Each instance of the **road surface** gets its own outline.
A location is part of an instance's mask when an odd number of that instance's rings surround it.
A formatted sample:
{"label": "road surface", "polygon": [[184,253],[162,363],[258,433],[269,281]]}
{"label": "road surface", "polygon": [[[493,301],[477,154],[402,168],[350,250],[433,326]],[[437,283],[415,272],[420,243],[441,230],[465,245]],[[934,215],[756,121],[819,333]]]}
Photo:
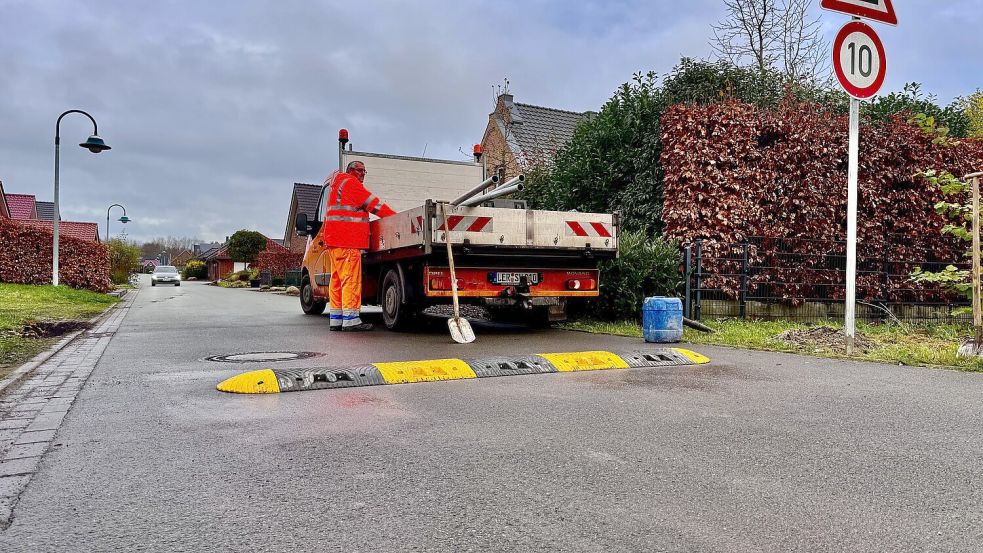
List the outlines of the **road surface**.
{"label": "road surface", "polygon": [[641,347],[636,340],[558,331],[478,331],[478,342],[468,347],[452,344],[441,324],[415,333],[329,334],[326,319],[303,316],[295,298],[186,283],[180,288],[143,286],[61,426],[52,445],[17,504],[11,526],[0,534],[0,551],[873,551],[979,551],[983,546],[983,375],[700,347],[714,362],[703,366],[523,376],[255,396],[224,394],[214,388],[224,378],[270,364],[229,364],[204,360],[213,355],[271,351],[319,352],[323,356],[276,365],[301,367],[433,358]]}

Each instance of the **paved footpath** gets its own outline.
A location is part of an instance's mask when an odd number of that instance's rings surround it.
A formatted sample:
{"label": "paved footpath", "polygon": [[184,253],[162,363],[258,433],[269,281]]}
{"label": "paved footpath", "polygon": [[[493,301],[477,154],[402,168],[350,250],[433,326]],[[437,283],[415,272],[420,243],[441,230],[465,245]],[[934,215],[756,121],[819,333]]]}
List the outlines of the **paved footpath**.
{"label": "paved footpath", "polygon": [[0,398],[0,531],[8,526],[17,500],[39,467],[43,455],[52,447],[60,446],[55,440],[56,432],[125,316],[136,295],[134,290],[119,304],[100,320],[94,328],[82,333],[69,344],[34,370],[30,376],[12,386]]}

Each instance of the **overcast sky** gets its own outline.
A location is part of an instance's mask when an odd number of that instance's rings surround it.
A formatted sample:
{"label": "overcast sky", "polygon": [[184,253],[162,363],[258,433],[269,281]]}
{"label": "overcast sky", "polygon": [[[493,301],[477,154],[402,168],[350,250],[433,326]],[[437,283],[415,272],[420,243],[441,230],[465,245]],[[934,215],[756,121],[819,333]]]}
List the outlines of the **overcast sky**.
{"label": "overcast sky", "polygon": [[[54,121],[63,110],[77,108],[92,112],[112,151],[95,156],[73,145],[86,139],[92,127],[83,116],[70,116],[62,123],[62,219],[96,221],[104,231],[106,207],[116,202],[127,206],[129,238],[139,240],[168,235],[220,240],[243,227],[281,239],[293,182],[320,182],[335,164],[337,128],[349,128],[356,149],[397,154],[460,159],[480,139],[493,103],[493,87],[508,78],[517,101],[579,111],[596,110],[636,71],[668,72],[681,56],[709,57],[709,26],[723,15],[720,0],[494,1],[268,1],[0,0],[0,179],[8,193],[35,193],[39,200],[52,200]],[[983,86],[983,3],[979,0],[896,0],[900,26],[875,25],[887,45],[888,75],[884,91],[899,90],[905,82],[918,81],[945,102]],[[823,24],[829,41],[848,16],[822,11]]]}

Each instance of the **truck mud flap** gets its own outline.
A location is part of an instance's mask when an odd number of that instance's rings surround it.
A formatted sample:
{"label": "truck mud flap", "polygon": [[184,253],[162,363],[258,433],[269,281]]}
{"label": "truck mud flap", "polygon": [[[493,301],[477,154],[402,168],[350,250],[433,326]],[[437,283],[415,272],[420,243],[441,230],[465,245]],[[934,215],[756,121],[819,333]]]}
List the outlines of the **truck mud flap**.
{"label": "truck mud flap", "polygon": [[706,364],[711,360],[701,354],[681,348],[654,348],[618,353],[603,351],[593,351],[514,356],[501,356],[471,359],[438,359],[381,363],[339,368],[264,369],[234,376],[218,384],[217,390],[233,393],[259,394],[421,382],[582,371],[621,369],[635,369]]}

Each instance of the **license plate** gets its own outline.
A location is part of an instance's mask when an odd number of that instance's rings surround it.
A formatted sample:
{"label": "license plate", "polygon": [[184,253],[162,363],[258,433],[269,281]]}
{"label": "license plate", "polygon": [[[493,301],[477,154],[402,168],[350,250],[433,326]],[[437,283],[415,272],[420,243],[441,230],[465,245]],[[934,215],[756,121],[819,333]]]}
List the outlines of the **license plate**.
{"label": "license plate", "polygon": [[527,285],[534,285],[539,284],[539,273],[533,272],[495,272],[491,274],[491,280],[493,284],[504,285],[518,285],[522,284],[524,279]]}

